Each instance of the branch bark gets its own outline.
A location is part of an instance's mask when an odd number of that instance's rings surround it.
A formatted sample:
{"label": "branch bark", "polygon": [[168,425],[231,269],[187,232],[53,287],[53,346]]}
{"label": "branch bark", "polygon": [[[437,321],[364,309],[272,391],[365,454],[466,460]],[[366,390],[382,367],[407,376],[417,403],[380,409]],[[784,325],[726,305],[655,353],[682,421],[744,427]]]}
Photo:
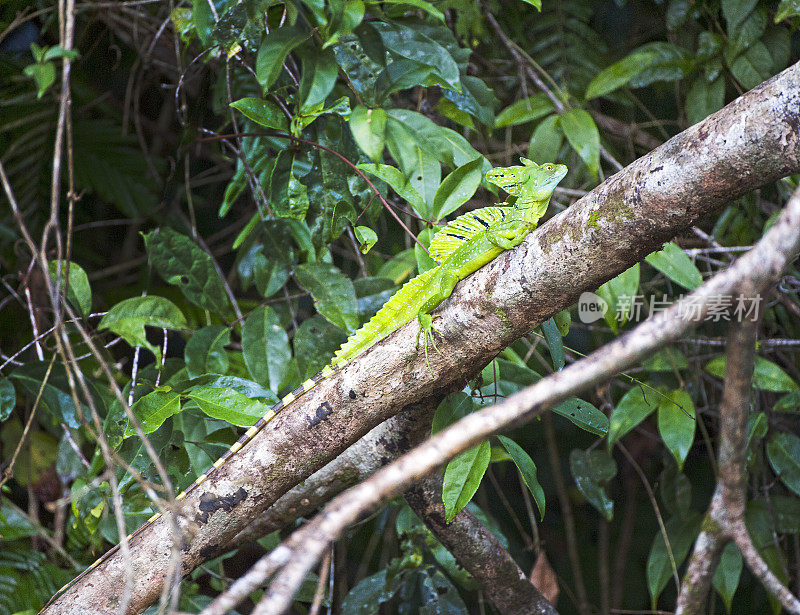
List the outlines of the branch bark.
{"label": "branch bark", "polygon": [[[800,65],[794,65],[618,173],[532,234],[518,249],[505,253],[461,284],[437,313],[436,326],[444,334],[427,367],[425,357],[416,351],[417,324],[410,323],[354,360],[276,417],[251,443],[225,464],[212,477],[180,503],[181,526],[186,538],[182,554],[184,574],[224,551],[233,537],[290,489],[336,457],[375,426],[415,401],[460,387],[504,347],[562,309],[573,304],[583,290],[592,290],[638,261],[695,222],[743,193],[800,170]],[[48,613],[113,612],[124,589],[124,571],[133,567],[137,580],[129,612],[138,612],[157,599],[174,538],[168,525],[160,519],[132,540],[130,561],[113,555],[42,611]],[[332,410],[326,420],[314,422],[317,408],[326,402]]]}
{"label": "branch bark", "polygon": [[458,561],[460,565],[468,570],[487,596],[501,612],[522,615],[558,615],[556,610],[533,585],[498,539],[467,509],[463,509],[450,523],[446,523],[445,510],[442,501],[442,477],[438,474],[434,474],[414,484],[405,494],[405,500],[436,537]]}

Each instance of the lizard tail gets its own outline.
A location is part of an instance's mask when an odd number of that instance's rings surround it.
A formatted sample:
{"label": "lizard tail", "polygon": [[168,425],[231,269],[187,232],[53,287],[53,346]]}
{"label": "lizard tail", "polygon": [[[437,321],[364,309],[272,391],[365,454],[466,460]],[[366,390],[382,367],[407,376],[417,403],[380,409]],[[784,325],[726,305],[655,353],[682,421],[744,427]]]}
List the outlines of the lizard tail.
{"label": "lizard tail", "polygon": [[414,318],[417,314],[416,300],[424,290],[430,287],[430,283],[437,273],[440,267],[436,267],[411,279],[402,286],[367,323],[352,335],[340,348],[335,354],[333,361],[340,365],[347,362]]}
{"label": "lizard tail", "polygon": [[[414,299],[427,287],[439,268],[437,267],[411,279],[375,314],[372,319],[352,335],[339,349],[329,365],[288,394],[275,404],[218,459],[188,487],[176,497],[176,501],[183,500],[259,433],[281,410],[315,387],[317,383],[330,376],[356,356],[414,318],[418,312]],[[118,543],[52,596],[43,609],[49,606],[71,586],[82,578],[119,550]],[[129,541],[142,532],[162,516],[160,512],[155,514],[125,539]]]}
{"label": "lizard tail", "polygon": [[[304,382],[274,405],[251,427],[207,470],[175,498],[177,502],[183,499],[212,475],[220,467],[242,448],[258,433],[285,407],[315,387],[318,382],[330,376],[339,368],[343,366],[344,361],[337,361],[335,357],[332,362],[315,375]],[[46,609],[71,586],[93,570],[119,550],[120,545],[116,544],[97,560],[56,592],[44,606],[42,612]],[[129,542],[164,515],[160,512],[155,514],[133,532],[125,538]]]}

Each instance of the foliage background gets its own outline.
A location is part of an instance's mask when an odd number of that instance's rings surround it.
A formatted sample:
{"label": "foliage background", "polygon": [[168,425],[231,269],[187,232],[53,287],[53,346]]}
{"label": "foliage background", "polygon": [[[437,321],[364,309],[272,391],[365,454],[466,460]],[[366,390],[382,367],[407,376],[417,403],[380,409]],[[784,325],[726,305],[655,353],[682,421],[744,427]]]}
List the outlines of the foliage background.
{"label": "foliage background", "polygon": [[[111,385],[119,385],[178,489],[187,486],[281,395],[320,369],[339,345],[410,276],[433,265],[423,250],[437,224],[466,210],[498,200],[481,176],[489,167],[513,164],[518,156],[567,163],[571,170],[550,211],[558,211],[622,166],[799,59],[800,10],[792,0],[651,1],[475,2],[464,0],[377,2],[358,0],[140,2],[77,6],[74,49],[61,49],[55,3],[10,1],[0,8],[0,153],[24,225],[39,242],[51,212],[52,163],[64,58],[70,59],[71,122],[56,214],[61,243],[46,235],[53,280],[68,277],[67,318],[82,318],[103,351],[95,357],[73,328],[64,341],[78,359],[70,361],[51,334],[54,303],[9,206],[0,212],[0,255],[5,295],[0,300],[0,407],[2,458],[15,472],[3,485],[0,525],[0,614],[39,608],[56,589],[118,538],[109,501],[115,487],[121,492],[128,531],[151,515],[151,504],[132,474],[116,464],[111,482],[96,437],[80,418],[96,413],[101,434],[122,460],[150,481],[161,482]],[[445,502],[454,514],[471,497],[526,571],[544,551],[558,578],[561,613],[670,608],[675,596],[672,560],[680,571],[714,484],[713,444],[724,363],[720,321],[548,418],[483,446],[447,469]],[[790,191],[789,181],[753,193],[597,291],[613,307],[606,320],[588,326],[563,314],[505,352],[465,392],[447,400],[436,414],[436,427],[538,379],[633,326],[623,299],[634,295],[677,297],[720,269],[761,235]],[[749,525],[764,558],[784,581],[800,591],[800,454],[797,271],[791,273],[766,305],[751,413]],[[357,528],[337,548],[333,608],[352,614],[363,601],[388,613],[437,608],[449,612],[490,612],[472,583],[399,500]],[[776,609],[731,551],[723,558],[709,612],[762,612]],[[245,549],[194,572],[185,583],[182,608],[193,613],[254,556]],[[88,386],[73,395],[74,376],[80,373]],[[252,550],[267,549],[279,539],[270,535]],[[659,516],[665,525],[669,550],[659,532]]]}

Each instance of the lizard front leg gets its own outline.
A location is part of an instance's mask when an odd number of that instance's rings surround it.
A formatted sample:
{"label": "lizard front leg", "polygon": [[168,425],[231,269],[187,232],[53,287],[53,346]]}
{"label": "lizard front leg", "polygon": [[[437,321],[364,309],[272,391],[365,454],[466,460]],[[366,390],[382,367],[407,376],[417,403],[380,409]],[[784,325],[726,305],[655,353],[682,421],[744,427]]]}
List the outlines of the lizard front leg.
{"label": "lizard front leg", "polygon": [[495,229],[491,229],[486,232],[487,239],[494,245],[504,250],[509,250],[519,245],[529,233],[533,230],[534,226],[526,223],[520,223],[512,226],[500,227]]}

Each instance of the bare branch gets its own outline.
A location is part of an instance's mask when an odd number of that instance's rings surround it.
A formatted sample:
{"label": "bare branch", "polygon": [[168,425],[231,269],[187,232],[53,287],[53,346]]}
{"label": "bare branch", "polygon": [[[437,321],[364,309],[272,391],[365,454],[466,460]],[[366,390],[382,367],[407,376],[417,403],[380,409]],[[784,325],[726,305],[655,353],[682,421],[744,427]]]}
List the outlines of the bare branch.
{"label": "bare branch", "polygon": [[445,512],[442,500],[442,476],[433,474],[412,486],[404,495],[409,505],[438,539],[455,557],[461,566],[470,572],[486,595],[501,612],[523,615],[557,615],[557,611],[532,584],[497,538],[468,510],[464,509],[448,524],[445,520]]}

